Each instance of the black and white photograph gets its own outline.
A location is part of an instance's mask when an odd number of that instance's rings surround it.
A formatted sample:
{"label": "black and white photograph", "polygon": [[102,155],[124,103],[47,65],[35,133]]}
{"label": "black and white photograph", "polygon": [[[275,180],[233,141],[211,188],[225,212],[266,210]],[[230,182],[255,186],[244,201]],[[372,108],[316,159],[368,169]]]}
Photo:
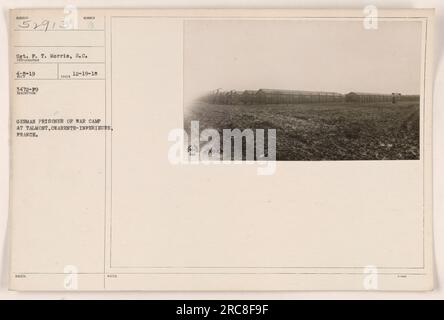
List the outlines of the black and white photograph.
{"label": "black and white photograph", "polygon": [[[253,129],[276,129],[276,160],[418,160],[420,156],[420,119],[421,43],[422,27],[419,21],[379,21],[377,25],[366,25],[363,19],[342,21],[321,19],[307,21],[302,19],[250,20],[211,20],[187,21],[184,26],[184,128],[189,133],[191,121],[198,121],[200,130],[215,129],[221,134],[224,129]],[[245,147],[243,157],[245,161]]]}

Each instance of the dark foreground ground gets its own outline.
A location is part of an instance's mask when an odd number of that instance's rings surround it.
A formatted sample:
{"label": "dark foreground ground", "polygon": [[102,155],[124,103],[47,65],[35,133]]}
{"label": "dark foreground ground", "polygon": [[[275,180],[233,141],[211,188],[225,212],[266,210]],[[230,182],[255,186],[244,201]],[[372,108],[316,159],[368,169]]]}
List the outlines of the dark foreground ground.
{"label": "dark foreground ground", "polygon": [[201,102],[197,102],[185,113],[184,126],[188,132],[191,120],[199,120],[200,131],[206,128],[218,129],[221,135],[223,129],[277,129],[277,160],[386,160],[419,159],[419,104],[415,102],[384,103],[363,105],[354,105],[349,103],[316,105],[312,104],[302,105],[214,105]]}

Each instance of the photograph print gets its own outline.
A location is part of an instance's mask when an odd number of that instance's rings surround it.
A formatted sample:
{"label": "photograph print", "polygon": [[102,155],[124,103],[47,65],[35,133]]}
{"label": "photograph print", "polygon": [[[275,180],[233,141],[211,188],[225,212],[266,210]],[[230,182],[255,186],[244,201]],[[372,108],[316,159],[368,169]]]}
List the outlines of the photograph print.
{"label": "photograph print", "polygon": [[[239,129],[240,133],[265,131],[264,155],[269,147],[267,132],[275,131],[275,159],[279,161],[362,160],[420,160],[420,100],[423,45],[422,38],[423,27],[420,21],[406,20],[380,20],[375,28],[367,28],[361,19],[266,19],[216,20],[187,20],[184,24],[184,129],[189,135],[193,126],[201,132],[207,128],[219,133],[221,141],[231,138],[229,133]],[[221,142],[217,154],[220,159],[238,160],[239,154],[232,152]],[[259,160],[258,153],[249,154],[243,145],[241,160]],[[198,146],[189,144],[188,151],[201,147],[205,142],[200,141]]]}

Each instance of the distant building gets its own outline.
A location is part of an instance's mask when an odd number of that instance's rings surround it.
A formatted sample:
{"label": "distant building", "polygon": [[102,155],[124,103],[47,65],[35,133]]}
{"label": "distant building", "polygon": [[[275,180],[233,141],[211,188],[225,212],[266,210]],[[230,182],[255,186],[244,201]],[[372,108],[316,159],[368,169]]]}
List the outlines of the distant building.
{"label": "distant building", "polygon": [[313,103],[338,102],[344,101],[344,95],[340,93],[334,92],[309,91],[293,90],[260,89],[259,89],[256,94],[256,99],[257,103],[262,104],[290,104]]}
{"label": "distant building", "polygon": [[419,102],[420,98],[420,96],[418,95],[401,95],[400,100],[403,101],[412,101]]}
{"label": "distant building", "polygon": [[244,104],[251,104],[256,103],[256,95],[257,91],[253,90],[245,90],[241,95],[240,101]]}
{"label": "distant building", "polygon": [[419,101],[419,95],[402,95],[399,93],[384,94],[380,93],[350,92],[346,94],[342,94],[337,92],[313,91],[291,90],[269,89],[250,90],[238,91],[234,90],[228,91],[220,91],[219,88],[201,99],[212,104],[232,105],[243,104],[247,105],[256,104],[296,104],[323,103],[350,102],[362,104],[369,103],[386,102],[396,103],[399,101]]}
{"label": "distant building", "polygon": [[402,94],[398,93],[386,94],[375,93],[355,92],[351,92],[345,95],[345,101],[348,102],[363,103],[386,102],[390,102],[395,103],[400,100]]}

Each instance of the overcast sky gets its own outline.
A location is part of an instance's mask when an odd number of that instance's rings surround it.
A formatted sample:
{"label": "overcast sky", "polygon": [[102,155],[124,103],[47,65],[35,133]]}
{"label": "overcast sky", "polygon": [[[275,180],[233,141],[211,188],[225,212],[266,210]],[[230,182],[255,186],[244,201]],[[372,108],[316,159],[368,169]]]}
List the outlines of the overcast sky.
{"label": "overcast sky", "polygon": [[184,34],[184,97],[186,103],[207,91],[219,88],[226,90],[237,90],[267,88],[324,91],[334,91],[345,93],[352,91],[379,92],[383,93],[400,92],[404,94],[419,94],[420,88],[421,56],[421,23],[414,21],[401,21],[379,22],[378,30],[365,30],[361,21],[287,21],[271,20],[267,21],[203,20],[186,22]]}

